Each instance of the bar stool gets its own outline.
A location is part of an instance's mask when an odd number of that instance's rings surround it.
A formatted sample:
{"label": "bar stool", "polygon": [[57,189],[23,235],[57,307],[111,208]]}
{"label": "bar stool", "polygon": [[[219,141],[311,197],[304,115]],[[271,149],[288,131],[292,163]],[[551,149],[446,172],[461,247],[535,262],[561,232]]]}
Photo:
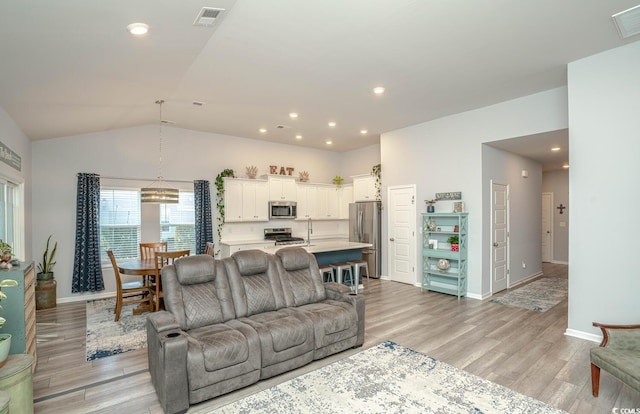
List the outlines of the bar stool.
{"label": "bar stool", "polygon": [[327,281],[335,282],[335,278],[333,270],[333,267],[329,265],[320,265],[319,268],[323,283]]}
{"label": "bar stool", "polygon": [[356,260],[352,261],[347,261],[348,264],[353,267],[353,275],[355,275],[356,283],[356,294],[357,292],[357,287],[362,280],[364,288],[364,283],[363,276],[367,276],[367,285],[366,287],[369,292],[370,290],[370,280],[368,268],[367,261],[363,260]]}
{"label": "bar stool", "polygon": [[[332,263],[331,266],[335,270],[338,283],[342,283],[346,281],[346,276],[348,272],[349,278],[353,286],[353,274],[352,270],[351,265],[345,262],[341,262],[339,263]],[[357,291],[357,286],[356,289]]]}

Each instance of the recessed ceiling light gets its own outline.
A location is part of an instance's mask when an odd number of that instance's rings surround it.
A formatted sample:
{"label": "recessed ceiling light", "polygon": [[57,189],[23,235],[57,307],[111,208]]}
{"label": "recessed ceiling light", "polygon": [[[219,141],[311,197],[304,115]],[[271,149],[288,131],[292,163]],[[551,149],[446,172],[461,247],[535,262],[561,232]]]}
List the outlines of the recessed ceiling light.
{"label": "recessed ceiling light", "polygon": [[562,166],[564,169],[568,169],[569,168],[569,164],[565,164]]}
{"label": "recessed ceiling light", "polygon": [[261,133],[265,133],[268,131],[264,128],[260,128],[259,131]]}
{"label": "recessed ceiling light", "polygon": [[303,136],[301,135],[296,135],[295,138],[299,140],[303,138]]}
{"label": "recessed ceiling light", "polygon": [[336,122],[332,121],[328,123],[329,127],[334,127],[336,126]]}
{"label": "recessed ceiling light", "polygon": [[373,92],[378,95],[380,95],[384,93],[385,89],[384,87],[380,86],[373,88]]}
{"label": "recessed ceiling light", "polygon": [[359,132],[362,134],[363,134],[363,135],[368,133],[369,132],[365,129],[363,129]]}
{"label": "recessed ceiling light", "polygon": [[289,115],[290,118],[294,119],[298,117],[298,114],[294,112],[291,112]]}
{"label": "recessed ceiling light", "polygon": [[144,23],[132,23],[127,26],[127,29],[132,35],[137,36],[142,36],[148,33],[149,29],[149,25],[148,25]]}
{"label": "recessed ceiling light", "polygon": [[559,151],[562,149],[559,147],[555,147],[551,148],[551,151]]}
{"label": "recessed ceiling light", "polygon": [[332,140],[328,140],[324,142],[328,145],[332,145],[333,144]]}

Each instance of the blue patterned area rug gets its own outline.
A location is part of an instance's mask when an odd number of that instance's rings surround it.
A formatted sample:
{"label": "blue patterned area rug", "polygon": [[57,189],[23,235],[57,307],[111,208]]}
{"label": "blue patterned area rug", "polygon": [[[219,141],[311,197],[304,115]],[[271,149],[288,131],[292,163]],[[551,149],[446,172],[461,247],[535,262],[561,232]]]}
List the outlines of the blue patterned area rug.
{"label": "blue patterned area rug", "polygon": [[138,305],[134,304],[126,305],[122,308],[120,320],[115,323],[115,298],[87,301],[86,308],[87,327],[86,338],[86,360],[89,361],[146,347],[146,314],[133,316],[133,309]]}
{"label": "blue patterned area rug", "polygon": [[426,355],[388,341],[379,345],[220,408],[212,413],[302,413],[316,414],[343,413],[498,413],[522,414],[543,413],[565,413],[561,410],[441,362]]}
{"label": "blue patterned area rug", "polygon": [[491,300],[491,302],[514,306],[541,312],[545,312],[558,304],[563,300],[567,298],[568,292],[568,279],[556,277],[543,277]]}

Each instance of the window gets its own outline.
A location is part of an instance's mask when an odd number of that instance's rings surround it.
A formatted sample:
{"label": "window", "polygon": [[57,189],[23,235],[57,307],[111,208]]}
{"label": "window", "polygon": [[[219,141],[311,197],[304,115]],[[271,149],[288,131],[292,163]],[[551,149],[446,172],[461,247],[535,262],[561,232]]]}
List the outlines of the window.
{"label": "window", "polygon": [[195,238],[195,217],[194,196],[194,192],[179,191],[179,204],[168,204],[160,205],[160,221],[161,235],[160,240],[168,242],[168,251],[183,250],[189,249],[192,255],[196,253]]}
{"label": "window", "polygon": [[100,227],[101,261],[108,261],[107,250],[112,249],[116,258],[120,260],[134,259],[139,256],[139,244],[141,240],[141,220],[140,195],[139,190],[129,190],[101,188],[100,203]]}

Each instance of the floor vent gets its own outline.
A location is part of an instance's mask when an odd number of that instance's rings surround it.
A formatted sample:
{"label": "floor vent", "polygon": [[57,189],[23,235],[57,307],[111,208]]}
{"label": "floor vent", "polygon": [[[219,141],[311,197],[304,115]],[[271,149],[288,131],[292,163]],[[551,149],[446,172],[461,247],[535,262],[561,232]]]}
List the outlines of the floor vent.
{"label": "floor vent", "polygon": [[214,25],[224,11],[226,9],[207,7],[203,7],[198,14],[193,24],[196,26],[210,27]]}

